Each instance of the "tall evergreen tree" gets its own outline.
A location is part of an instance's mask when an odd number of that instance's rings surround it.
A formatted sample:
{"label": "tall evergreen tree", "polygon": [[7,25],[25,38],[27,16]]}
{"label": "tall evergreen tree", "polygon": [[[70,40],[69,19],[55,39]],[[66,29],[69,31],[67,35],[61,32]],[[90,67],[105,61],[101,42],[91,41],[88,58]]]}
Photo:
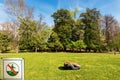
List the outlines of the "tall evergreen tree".
{"label": "tall evergreen tree", "polygon": [[61,9],[57,11],[58,12],[53,13],[52,17],[54,18],[55,27],[54,27],[53,31],[57,33],[57,34],[60,39],[60,41],[64,48],[65,51],[67,47],[71,42],[72,35],[72,31],[74,24],[74,20],[72,18],[71,14],[69,10]]}
{"label": "tall evergreen tree", "polygon": [[92,9],[87,8],[85,13],[83,13],[80,15],[84,24],[85,24],[84,27],[85,32],[84,35],[84,42],[86,43],[87,47],[86,49],[89,49],[89,51],[92,49],[96,50],[99,46],[99,39],[100,37],[99,28],[100,30],[98,22],[99,20],[100,15],[99,11],[96,10],[96,8]]}

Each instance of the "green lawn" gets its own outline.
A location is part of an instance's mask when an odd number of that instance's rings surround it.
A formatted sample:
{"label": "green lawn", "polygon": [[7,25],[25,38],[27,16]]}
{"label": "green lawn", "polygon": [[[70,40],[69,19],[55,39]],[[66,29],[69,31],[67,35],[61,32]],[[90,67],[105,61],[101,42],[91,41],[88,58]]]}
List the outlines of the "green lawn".
{"label": "green lawn", "polygon": [[[88,53],[84,54],[72,53],[38,53],[21,53],[19,54],[0,54],[0,58],[2,57],[7,58],[5,57],[16,58],[24,58],[25,60],[25,80],[120,80],[120,54],[115,55],[113,54],[94,54]],[[67,61],[76,62],[80,64],[81,65],[81,69],[79,70],[63,70],[63,68],[62,67],[64,62],[66,62]],[[1,78],[1,67],[0,68],[0,80]],[[1,66],[1,62],[0,61],[0,66]]]}

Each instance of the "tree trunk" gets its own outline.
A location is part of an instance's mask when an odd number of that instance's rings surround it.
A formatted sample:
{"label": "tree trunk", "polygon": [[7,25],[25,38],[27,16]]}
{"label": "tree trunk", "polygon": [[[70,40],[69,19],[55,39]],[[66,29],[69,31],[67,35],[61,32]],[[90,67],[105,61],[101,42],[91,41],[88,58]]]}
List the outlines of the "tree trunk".
{"label": "tree trunk", "polygon": [[16,48],[16,53],[19,53],[19,45],[17,45]]}
{"label": "tree trunk", "polygon": [[37,52],[37,47],[35,47],[35,52]]}

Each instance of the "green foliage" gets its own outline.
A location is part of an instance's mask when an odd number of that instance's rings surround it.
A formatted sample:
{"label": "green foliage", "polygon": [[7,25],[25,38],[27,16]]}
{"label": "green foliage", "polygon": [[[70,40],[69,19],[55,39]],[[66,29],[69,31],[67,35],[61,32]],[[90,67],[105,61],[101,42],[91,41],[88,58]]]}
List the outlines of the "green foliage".
{"label": "green foliage", "polygon": [[[13,43],[16,49],[17,49],[19,43],[20,50],[28,50],[37,52],[38,51],[48,51],[46,50],[55,51],[75,51],[75,50],[79,51],[83,50],[81,51],[93,51],[97,52],[98,51],[100,52],[105,51],[109,51],[114,49],[119,51],[120,49],[120,45],[119,47],[120,42],[119,35],[118,37],[120,29],[118,25],[117,26],[117,21],[115,20],[113,16],[108,15],[104,16],[101,20],[101,16],[99,11],[95,8],[91,9],[87,8],[86,11],[86,12],[81,13],[79,19],[77,15],[78,11],[78,8],[76,7],[73,11],[65,9],[60,9],[53,13],[52,18],[53,16],[54,22],[54,26],[52,29],[47,26],[45,22],[41,21],[43,20],[43,16],[41,15],[39,15],[39,21],[33,20],[32,19],[28,17],[24,18],[18,17],[19,19],[19,24],[13,24],[14,26],[19,25],[19,28],[15,28],[18,30],[18,33],[11,31],[10,32],[12,36],[13,34],[13,40],[12,38],[10,48]],[[1,33],[0,35],[1,39],[0,40],[0,48],[2,52],[6,51],[9,44],[10,43],[9,39],[10,35],[6,34],[3,33],[2,35]],[[3,34],[4,34],[5,38],[6,38],[4,41],[3,36]],[[12,30],[8,28],[8,32],[10,30]]]}
{"label": "green foliage", "polygon": [[111,49],[111,50],[120,51],[120,35],[115,36],[112,40],[111,40],[109,44]]}
{"label": "green foliage", "polygon": [[74,48],[79,50],[87,48],[86,47],[86,46],[83,40],[79,40],[75,42],[73,42]]}
{"label": "green foliage", "polygon": [[37,26],[35,21],[33,21],[28,18],[22,18],[24,19],[20,19],[20,25],[19,32],[20,38],[19,42],[21,50],[22,49],[30,49],[34,44],[32,42],[33,36],[36,29],[36,25]]}
{"label": "green foliage", "polygon": [[36,51],[40,50],[45,50],[47,48],[46,45],[46,44],[51,32],[51,28],[50,30],[46,25],[47,24],[38,24],[37,21],[33,20],[31,20],[28,18],[23,18],[25,19],[20,19],[21,24],[20,25],[19,32],[20,38],[19,45],[20,43],[20,48],[24,50],[30,50],[38,52]]}
{"label": "green foliage", "polygon": [[74,20],[72,18],[71,14],[69,10],[61,9],[57,11],[58,12],[53,13],[52,17],[54,18],[55,27],[54,27],[53,31],[56,32],[60,40],[60,41],[64,48],[65,51],[67,47],[67,44],[68,46],[70,42],[71,43],[72,34],[72,30],[74,25]]}
{"label": "green foliage", "polygon": [[[38,49],[39,51],[42,50],[46,50],[47,49],[47,45],[46,44],[48,40],[51,33],[51,29],[50,29],[46,27],[46,28],[33,35],[33,39],[32,39],[34,46],[33,46],[35,50],[33,50],[37,52]],[[43,25],[42,27],[44,27]]]}
{"label": "green foliage", "polygon": [[75,21],[75,24],[72,30],[72,41],[83,40],[84,38],[84,29],[82,28],[83,24],[82,20],[79,20],[79,19]]}
{"label": "green foliage", "polygon": [[82,21],[83,21],[85,27],[84,28],[85,31],[84,36],[84,41],[87,46],[88,49],[91,50],[89,49],[94,49],[99,46],[100,35],[99,30],[100,32],[99,28],[100,30],[98,22],[99,20],[100,15],[99,11],[98,11],[94,8],[95,9],[91,9],[87,8],[85,13],[82,13],[80,16],[82,17]]}
{"label": "green foliage", "polygon": [[78,7],[74,7],[76,8],[72,11],[73,10],[69,10],[73,19],[76,21],[78,17],[79,8]]}
{"label": "green foliage", "polygon": [[52,34],[51,34],[49,39],[48,40],[48,48],[50,48],[50,50],[55,50],[53,51],[62,50],[63,49],[63,45],[62,45],[58,36],[57,33],[56,34],[53,30]]}
{"label": "green foliage", "polygon": [[0,34],[0,51],[2,52],[6,52],[7,51],[7,47],[8,47],[10,43],[11,37],[8,33],[4,32],[1,31]]}
{"label": "green foliage", "polygon": [[[70,19],[71,21],[71,14],[69,10],[63,9],[61,9],[57,11],[58,12],[53,13],[52,17],[54,18],[54,22],[57,23],[56,25],[58,25],[58,23],[62,22],[62,20],[68,22],[66,21]],[[63,22],[63,24],[64,24],[64,23]]]}

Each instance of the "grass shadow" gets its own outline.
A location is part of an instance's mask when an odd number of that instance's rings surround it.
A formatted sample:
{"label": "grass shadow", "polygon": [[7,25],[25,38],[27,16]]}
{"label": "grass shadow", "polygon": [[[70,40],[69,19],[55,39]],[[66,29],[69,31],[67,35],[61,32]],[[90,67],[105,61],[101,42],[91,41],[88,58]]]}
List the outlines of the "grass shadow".
{"label": "grass shadow", "polygon": [[65,69],[63,66],[61,66],[59,67],[58,68],[58,69],[62,70],[66,70]]}
{"label": "grass shadow", "polygon": [[73,70],[71,68],[67,68],[67,69],[63,67],[65,66],[59,66],[58,69],[61,70]]}

